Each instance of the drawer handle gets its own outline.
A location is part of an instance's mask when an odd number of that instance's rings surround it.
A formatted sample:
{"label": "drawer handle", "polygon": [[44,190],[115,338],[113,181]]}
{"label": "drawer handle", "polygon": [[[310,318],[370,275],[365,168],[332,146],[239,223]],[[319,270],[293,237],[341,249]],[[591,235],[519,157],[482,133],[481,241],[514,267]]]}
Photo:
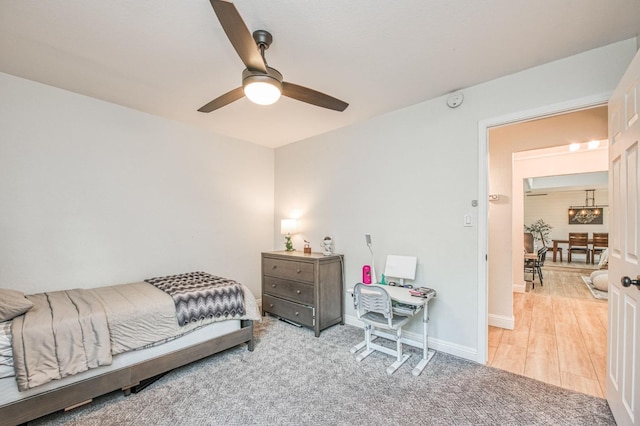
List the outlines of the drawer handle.
{"label": "drawer handle", "polygon": [[295,314],[295,316],[299,316],[299,312],[295,312],[294,316]]}
{"label": "drawer handle", "polygon": [[273,265],[272,268],[272,269],[276,269],[277,267],[277,265]]}
{"label": "drawer handle", "polygon": [[297,294],[301,294],[301,291],[299,290],[296,291]]}
{"label": "drawer handle", "polygon": [[301,269],[297,269],[297,272],[298,274],[301,273]]}
{"label": "drawer handle", "polygon": [[269,308],[273,308],[274,305],[272,304],[268,305],[271,307]]}
{"label": "drawer handle", "polygon": [[277,285],[276,284],[272,284],[272,288],[276,288]]}

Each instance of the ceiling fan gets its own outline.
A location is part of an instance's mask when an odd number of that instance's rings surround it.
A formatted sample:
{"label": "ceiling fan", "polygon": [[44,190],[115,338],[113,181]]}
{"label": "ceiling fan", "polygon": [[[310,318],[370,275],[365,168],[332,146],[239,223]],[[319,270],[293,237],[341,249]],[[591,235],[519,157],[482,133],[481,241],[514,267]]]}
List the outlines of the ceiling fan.
{"label": "ceiling fan", "polygon": [[268,66],[263,53],[268,49],[273,40],[272,35],[264,30],[257,30],[252,35],[240,15],[234,4],[228,1],[220,0],[209,0],[227,36],[246,67],[242,74],[242,86],[232,90],[222,95],[201,107],[198,111],[208,113],[227,105],[245,96],[255,103],[263,105],[273,104],[283,95],[304,102],[321,107],[342,112],[347,108],[348,104],[338,99],[317,91],[296,84],[285,82],[281,73],[275,69]]}

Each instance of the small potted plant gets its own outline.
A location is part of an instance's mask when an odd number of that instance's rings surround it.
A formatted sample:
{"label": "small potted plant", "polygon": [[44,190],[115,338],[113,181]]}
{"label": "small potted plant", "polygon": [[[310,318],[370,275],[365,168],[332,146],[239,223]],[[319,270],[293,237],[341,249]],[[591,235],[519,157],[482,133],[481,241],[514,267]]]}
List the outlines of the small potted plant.
{"label": "small potted plant", "polygon": [[524,225],[524,231],[528,232],[533,234],[534,240],[542,242],[540,238],[544,239],[544,242],[548,244],[550,243],[549,234],[552,226],[546,223],[545,223],[543,219],[540,219],[530,225]]}

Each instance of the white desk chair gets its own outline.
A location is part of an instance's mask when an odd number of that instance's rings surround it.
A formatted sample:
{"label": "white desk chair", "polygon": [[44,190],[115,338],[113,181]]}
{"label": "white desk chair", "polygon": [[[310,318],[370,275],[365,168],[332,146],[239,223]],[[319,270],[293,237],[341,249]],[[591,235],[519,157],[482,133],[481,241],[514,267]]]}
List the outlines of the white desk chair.
{"label": "white desk chair", "polygon": [[[379,351],[397,358],[397,360],[385,370],[389,374],[393,374],[410,356],[402,353],[401,332],[402,326],[409,322],[409,317],[400,315],[394,315],[392,308],[391,298],[385,289],[377,286],[369,286],[359,283],[353,288],[354,304],[358,318],[365,323],[365,334],[366,350],[356,356],[356,361],[361,361],[375,351]],[[389,330],[394,330],[396,333],[396,350],[391,349],[374,343],[372,337],[372,328],[379,328]]]}

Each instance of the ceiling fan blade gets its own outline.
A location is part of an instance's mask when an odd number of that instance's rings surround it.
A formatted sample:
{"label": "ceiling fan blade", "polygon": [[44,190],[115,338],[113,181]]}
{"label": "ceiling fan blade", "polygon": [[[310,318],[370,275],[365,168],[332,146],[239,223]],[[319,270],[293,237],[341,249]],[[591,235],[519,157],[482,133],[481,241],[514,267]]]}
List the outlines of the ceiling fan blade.
{"label": "ceiling fan blade", "polygon": [[349,104],[338,99],[317,91],[291,83],[283,82],[282,85],[282,95],[317,106],[341,112],[345,110],[349,105]]}
{"label": "ceiling fan blade", "polygon": [[242,61],[249,70],[256,71],[267,72],[264,60],[251,33],[243,20],[234,4],[230,2],[221,0],[209,0],[226,34]]}
{"label": "ceiling fan blade", "polygon": [[243,97],[244,96],[244,92],[242,87],[238,87],[222,95],[208,103],[199,109],[198,110],[199,112],[208,113],[227,105]]}

